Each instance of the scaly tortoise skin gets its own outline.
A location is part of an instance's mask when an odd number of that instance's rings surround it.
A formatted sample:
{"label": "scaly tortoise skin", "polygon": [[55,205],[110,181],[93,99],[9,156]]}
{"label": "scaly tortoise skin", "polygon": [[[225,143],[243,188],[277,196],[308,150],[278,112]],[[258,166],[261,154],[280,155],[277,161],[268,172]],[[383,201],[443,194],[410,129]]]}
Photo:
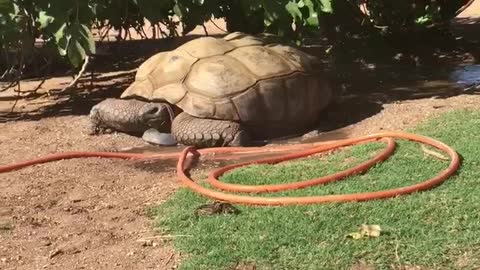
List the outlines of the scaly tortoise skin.
{"label": "scaly tortoise skin", "polygon": [[[145,102],[145,107],[137,110],[135,121],[142,122],[145,118],[149,120],[148,126],[163,130],[171,128],[171,132],[176,141],[182,144],[201,147],[249,145],[252,139],[262,139],[299,133],[311,127],[317,122],[321,112],[330,103],[332,92],[320,68],[318,59],[293,47],[269,42],[262,38],[235,32],[222,38],[204,37],[192,40],[171,51],[157,53],[141,64],[136,74],[135,80],[122,94],[120,103],[128,100]],[[121,114],[114,117],[99,117],[103,114],[112,114],[111,105],[103,106],[101,102],[94,107],[96,112],[91,114],[93,126],[99,126],[97,119],[102,118],[101,125],[109,126],[117,116],[122,124],[134,122],[131,115]],[[172,122],[166,119],[165,108],[170,105],[173,109]],[[110,104],[116,101],[109,100]]]}

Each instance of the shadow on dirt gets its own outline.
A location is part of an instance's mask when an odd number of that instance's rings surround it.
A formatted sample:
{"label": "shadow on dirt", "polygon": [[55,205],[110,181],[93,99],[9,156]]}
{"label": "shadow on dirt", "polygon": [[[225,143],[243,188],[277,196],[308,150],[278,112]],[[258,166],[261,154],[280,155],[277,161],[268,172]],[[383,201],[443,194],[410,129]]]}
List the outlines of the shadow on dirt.
{"label": "shadow on dirt", "polygon": [[[22,97],[23,100],[36,105],[34,110],[6,112],[0,112],[0,123],[9,121],[30,120],[38,120],[45,117],[50,117],[70,115],[87,115],[93,105],[108,97],[119,97],[124,90],[132,83],[138,66],[151,56],[159,52],[171,50],[190,40],[199,37],[197,34],[173,39],[141,40],[131,40],[119,42],[97,42],[97,53],[91,60],[82,78],[78,82],[77,86],[66,91],[58,93],[73,78],[66,78],[60,83],[52,83],[58,87],[49,90],[53,95],[47,98],[45,93],[33,91]],[[67,66],[59,64],[52,72],[47,79],[75,75]],[[8,95],[0,95],[0,102],[14,102],[19,96],[12,90]],[[21,85],[34,84],[36,89],[42,80],[30,78],[22,81]],[[27,87],[22,86],[22,94]]]}

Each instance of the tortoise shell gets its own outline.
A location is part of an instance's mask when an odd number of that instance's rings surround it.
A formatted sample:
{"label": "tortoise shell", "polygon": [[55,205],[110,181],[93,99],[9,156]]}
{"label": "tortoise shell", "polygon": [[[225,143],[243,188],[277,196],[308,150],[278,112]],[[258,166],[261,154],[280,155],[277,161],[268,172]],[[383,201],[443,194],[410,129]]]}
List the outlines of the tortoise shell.
{"label": "tortoise shell", "polygon": [[235,32],[221,38],[201,37],[188,42],[171,51],[157,53],[141,64],[136,74],[135,81],[122,93],[121,98],[139,98],[154,101],[164,101],[177,106],[187,113],[195,117],[238,121],[255,125],[282,125],[291,124],[298,126],[310,124],[318,118],[319,113],[331,100],[331,91],[319,69],[317,59],[293,47],[274,43],[267,43],[266,39]]}

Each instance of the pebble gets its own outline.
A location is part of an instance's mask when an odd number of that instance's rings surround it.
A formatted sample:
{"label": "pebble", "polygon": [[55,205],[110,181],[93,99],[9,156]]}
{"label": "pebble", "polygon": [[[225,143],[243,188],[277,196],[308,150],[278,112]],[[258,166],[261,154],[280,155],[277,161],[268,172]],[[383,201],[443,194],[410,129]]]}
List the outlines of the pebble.
{"label": "pebble", "polygon": [[52,259],[54,257],[63,253],[63,250],[59,249],[54,249],[56,250],[52,250],[49,254],[49,258]]}
{"label": "pebble", "polygon": [[11,230],[13,229],[13,225],[9,222],[8,221],[4,221],[0,220],[0,230]]}
{"label": "pebble", "polygon": [[144,246],[153,246],[153,241],[151,240],[142,240],[144,241],[140,241],[143,247]]}
{"label": "pebble", "polygon": [[318,130],[314,130],[312,131],[311,131],[302,135],[302,139],[312,138],[316,136],[318,136],[322,133]]}

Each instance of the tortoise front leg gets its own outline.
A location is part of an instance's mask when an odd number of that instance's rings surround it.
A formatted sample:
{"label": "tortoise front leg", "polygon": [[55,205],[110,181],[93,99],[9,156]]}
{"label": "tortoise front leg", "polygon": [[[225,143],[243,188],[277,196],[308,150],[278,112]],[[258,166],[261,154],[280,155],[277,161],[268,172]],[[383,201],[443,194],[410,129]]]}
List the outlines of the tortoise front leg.
{"label": "tortoise front leg", "polygon": [[182,144],[194,146],[201,148],[208,147],[231,146],[247,146],[250,144],[250,140],[249,136],[241,124],[233,121],[198,118],[192,116],[182,111],[173,121],[171,131],[176,141]]}

